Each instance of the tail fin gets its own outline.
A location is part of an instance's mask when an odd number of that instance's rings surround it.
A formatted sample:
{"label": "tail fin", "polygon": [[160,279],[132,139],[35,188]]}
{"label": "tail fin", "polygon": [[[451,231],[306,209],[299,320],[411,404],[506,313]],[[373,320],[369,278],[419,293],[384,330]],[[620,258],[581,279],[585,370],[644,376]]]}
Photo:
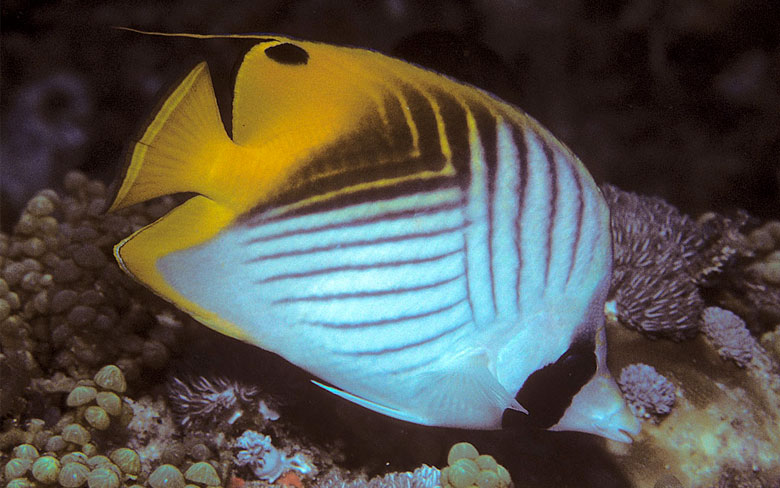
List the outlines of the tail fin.
{"label": "tail fin", "polygon": [[166,100],[141,138],[136,144],[109,212],[160,196],[180,192],[191,192],[206,193],[204,188],[209,172],[223,154],[235,146],[227,135],[221,120],[207,65],[203,62],[196,66]]}

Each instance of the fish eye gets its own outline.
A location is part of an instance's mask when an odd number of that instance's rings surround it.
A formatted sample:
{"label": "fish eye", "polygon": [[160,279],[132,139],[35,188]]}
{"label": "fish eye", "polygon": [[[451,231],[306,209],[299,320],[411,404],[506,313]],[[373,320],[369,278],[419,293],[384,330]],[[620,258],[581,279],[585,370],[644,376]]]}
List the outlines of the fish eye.
{"label": "fish eye", "polygon": [[287,43],[284,43],[266,48],[264,52],[271,59],[281,64],[292,65],[302,65],[307,64],[309,56],[308,52],[302,48],[293,44]]}
{"label": "fish eye", "polygon": [[[548,428],[556,424],[561,418],[571,403],[573,398],[580,390],[595,374],[597,367],[597,360],[595,352],[595,344],[588,341],[583,343],[575,343],[554,363],[548,365],[536,371],[530,375],[516,395],[516,399],[529,413],[526,419],[515,419],[515,421],[526,422],[535,427]],[[503,417],[506,422],[508,415],[516,413],[508,410]]]}

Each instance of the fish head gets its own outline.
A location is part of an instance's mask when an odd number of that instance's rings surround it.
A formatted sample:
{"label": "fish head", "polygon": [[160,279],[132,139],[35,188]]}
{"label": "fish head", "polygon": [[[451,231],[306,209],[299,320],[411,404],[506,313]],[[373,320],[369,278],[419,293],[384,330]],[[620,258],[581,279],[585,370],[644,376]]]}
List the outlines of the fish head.
{"label": "fish head", "polygon": [[621,442],[631,443],[635,435],[639,433],[641,426],[639,422],[629,409],[614,379],[607,368],[606,359],[607,350],[605,325],[602,319],[596,331],[594,352],[596,363],[595,374],[579,390],[574,396],[558,422],[548,429],[555,431],[576,431],[590,433]]}
{"label": "fish head", "polygon": [[366,51],[274,36],[261,40],[244,55],[235,77],[233,108],[233,137],[236,143],[248,146],[266,146],[270,144],[281,144],[279,151],[290,151],[298,147],[307,150],[307,154],[318,147],[333,144],[339,138],[359,131],[374,107],[366,101],[379,100],[377,76],[371,74],[371,63],[365,62]]}
{"label": "fish head", "polygon": [[556,359],[531,373],[514,397],[528,412],[527,416],[509,410],[504,413],[504,426],[519,425],[545,429],[553,431],[575,431],[593,434],[616,441],[630,443],[633,437],[639,433],[641,426],[629,409],[614,379],[609,372],[606,362],[607,346],[603,310],[597,306],[601,301],[595,299],[583,323],[576,331],[567,350]]}

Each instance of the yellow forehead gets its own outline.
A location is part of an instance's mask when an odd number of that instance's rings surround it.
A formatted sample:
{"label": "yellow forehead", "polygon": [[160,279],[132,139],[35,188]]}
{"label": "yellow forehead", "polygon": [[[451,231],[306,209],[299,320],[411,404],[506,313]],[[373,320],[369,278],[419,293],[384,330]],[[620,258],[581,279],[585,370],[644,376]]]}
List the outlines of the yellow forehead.
{"label": "yellow forehead", "polygon": [[258,145],[273,140],[279,135],[302,131],[321,131],[325,125],[341,131],[348,130],[367,108],[366,92],[374,91],[367,81],[361,61],[361,51],[353,49],[275,37],[272,41],[258,43],[245,56],[236,77],[233,111],[234,140],[239,144]]}

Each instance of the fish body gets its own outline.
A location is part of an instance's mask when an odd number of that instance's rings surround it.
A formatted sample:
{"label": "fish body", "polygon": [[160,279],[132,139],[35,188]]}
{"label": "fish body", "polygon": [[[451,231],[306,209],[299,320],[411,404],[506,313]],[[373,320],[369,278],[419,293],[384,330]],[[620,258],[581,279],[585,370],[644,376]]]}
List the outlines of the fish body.
{"label": "fish body", "polygon": [[235,81],[232,140],[224,131],[205,62],[197,66],[171,94],[136,145],[117,190],[111,211],[164,194],[189,191],[197,194],[165,216],[117,244],[115,254],[124,271],[211,328],[276,353],[327,382],[317,384],[342,397],[389,416],[421,424],[482,429],[500,428],[506,410],[526,411],[541,426],[557,430],[583,430],[626,442],[638,429],[606,368],[603,311],[611,269],[611,244],[608,208],[592,178],[574,155],[526,114],[485,92],[424,69],[375,52],[268,35],[254,37],[258,42],[244,57]]}

